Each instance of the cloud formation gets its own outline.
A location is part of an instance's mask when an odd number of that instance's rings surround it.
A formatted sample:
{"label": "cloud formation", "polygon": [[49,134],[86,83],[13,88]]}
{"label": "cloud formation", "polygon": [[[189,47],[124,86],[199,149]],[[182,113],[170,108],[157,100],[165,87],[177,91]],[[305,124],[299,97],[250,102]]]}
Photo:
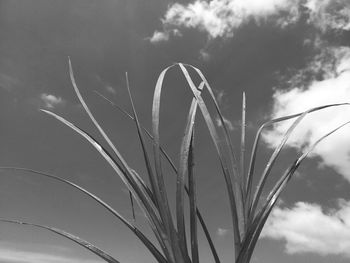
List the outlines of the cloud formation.
{"label": "cloud formation", "polygon": [[232,37],[237,29],[251,20],[255,20],[258,24],[264,21],[268,20],[279,26],[284,27],[299,20],[302,13],[306,14],[308,17],[307,23],[320,29],[324,32],[330,30],[350,30],[350,2],[347,0],[212,0],[208,1],[204,0],[196,0],[188,4],[183,4],[175,3],[169,6],[162,20],[164,32],[156,31],[150,39],[152,43],[156,43],[169,40],[169,28],[192,28],[206,33],[209,38],[228,37]]}
{"label": "cloud formation", "polygon": [[287,208],[282,209],[278,207],[274,209],[263,230],[261,238],[269,238],[277,240],[283,240],[286,242],[285,246],[286,252],[290,254],[310,252],[322,255],[341,255],[346,257],[350,257],[350,201],[339,200],[339,208],[329,212],[324,212],[320,206],[316,204],[312,204],[301,202],[296,203],[294,207],[289,209]]}
{"label": "cloud formation", "polygon": [[324,32],[331,30],[350,30],[350,2],[347,0],[308,0],[304,6],[308,9],[310,13],[309,22],[313,24]]}
{"label": "cloud formation", "polygon": [[[228,119],[224,117],[223,116],[223,120],[227,128],[232,131],[235,130],[235,127],[233,123]],[[218,127],[222,127],[222,123],[220,118],[218,116],[215,120]]]}
{"label": "cloud formation", "polygon": [[2,88],[8,91],[10,91],[14,88],[16,87],[21,83],[17,79],[11,76],[0,72],[0,88]]}
{"label": "cloud formation", "polygon": [[[258,21],[265,19],[269,16],[276,14],[283,11],[288,11],[289,13],[293,13],[293,17],[296,16],[297,9],[294,9],[293,0],[218,0],[207,1],[201,0],[197,0],[187,5],[184,5],[176,3],[170,6],[165,15],[163,21],[164,26],[170,26],[192,28],[196,28],[207,33],[211,38],[222,37],[229,37],[233,35],[233,31],[252,18]],[[284,16],[284,21],[288,20],[288,18]]]}
{"label": "cloud formation", "polygon": [[219,227],[216,232],[216,234],[220,237],[226,236],[229,232],[229,229]]}
{"label": "cloud formation", "polygon": [[[309,86],[305,87],[295,87],[287,91],[281,90],[277,90],[273,96],[273,106],[271,118],[279,117],[304,111],[310,108],[326,104],[350,102],[350,48],[340,48],[333,50],[334,65],[327,70],[324,74],[324,79],[311,81]],[[350,106],[341,106],[341,107],[326,109],[316,113],[312,113],[303,120],[295,130],[286,145],[296,148],[304,148],[311,144],[331,130],[344,123],[350,120]],[[320,157],[321,164],[331,167],[350,181],[350,164],[349,160],[350,150],[350,127],[346,126],[330,136],[323,142],[318,145],[313,152],[314,156]],[[263,137],[269,146],[276,147],[279,143],[291,123],[291,121],[276,124],[272,130],[265,132]]]}
{"label": "cloud formation", "polygon": [[51,109],[52,109],[58,106],[58,105],[62,105],[64,102],[64,100],[60,97],[55,96],[51,94],[43,93],[40,95],[40,99],[44,102],[46,108]]}
{"label": "cloud formation", "polygon": [[159,43],[168,41],[171,37],[178,37],[182,36],[181,32],[177,29],[163,29],[165,30],[161,31],[156,30],[151,37],[145,38],[147,39],[153,44],[157,44]]}
{"label": "cloud formation", "polygon": [[155,31],[150,39],[149,39],[151,43],[157,43],[165,41],[168,41],[169,39],[169,32],[165,32]]}

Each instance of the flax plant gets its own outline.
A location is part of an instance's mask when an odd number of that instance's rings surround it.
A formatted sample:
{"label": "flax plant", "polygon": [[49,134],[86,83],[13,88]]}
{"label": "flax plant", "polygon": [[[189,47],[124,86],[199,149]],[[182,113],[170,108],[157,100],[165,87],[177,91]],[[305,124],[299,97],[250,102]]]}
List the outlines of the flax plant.
{"label": "flax plant", "polygon": [[[244,158],[246,151],[246,99],[244,93],[242,101],[242,123],[239,158],[235,154],[229,131],[213,92],[207,80],[199,69],[190,65],[178,63],[168,67],[160,73],[155,87],[152,110],[152,132],[146,130],[140,123],[130,90],[128,77],[126,73],[126,86],[133,113],[129,113],[102,95],[98,94],[119,111],[134,121],[146,167],[146,174],[140,175],[131,167],[96,119],[81,95],[75,80],[71,63],[69,60],[69,73],[73,88],[86,113],[109,147],[105,147],[86,131],[53,112],[43,109],[41,111],[67,126],[78,135],[84,138],[102,156],[121,179],[129,191],[134,216],[134,199],[145,215],[156,241],[152,242],[134,222],[126,219],[116,210],[93,193],[72,182],[54,175],[26,168],[10,167],[0,167],[3,170],[14,170],[27,172],[33,175],[44,176],[70,186],[88,196],[104,207],[117,219],[130,229],[159,263],[199,263],[198,238],[199,224],[208,243],[215,263],[221,262],[208,228],[197,206],[196,179],[193,166],[196,152],[194,148],[196,116],[201,113],[208,129],[220,163],[221,170],[217,174],[224,177],[234,237],[232,241],[232,263],[249,263],[262,229],[277,200],[301,163],[321,141],[348,123],[344,124],[324,135],[293,161],[271,189],[266,189],[265,184],[286,142],[299,123],[310,113],[328,108],[349,105],[349,103],[330,104],[312,108],[304,112],[267,121],[261,125],[256,134],[250,154],[249,163]],[[168,71],[177,68],[181,71],[193,95],[184,130],[184,135],[180,146],[179,165],[175,165],[161,144],[159,129],[160,119],[161,94],[163,87],[164,78]],[[276,123],[291,119],[294,120],[266,164],[262,174],[255,171],[259,143],[264,129]],[[53,227],[10,219],[0,218],[1,222],[27,225],[48,230],[69,239],[94,253],[107,262],[113,263],[120,262],[94,245],[72,234]],[[173,210],[169,203],[169,198],[164,179],[167,175],[162,168],[163,162],[168,162],[176,175],[176,206]],[[206,101],[201,97],[204,90],[208,92],[210,101],[215,107],[215,113],[209,112]],[[192,70],[201,79],[200,84],[196,86],[188,69]],[[146,140],[151,140],[153,147],[152,153],[146,147]],[[214,115],[219,117],[220,125],[215,125]],[[267,199],[261,195],[264,190],[269,192]],[[188,197],[189,207],[185,206],[185,193]],[[257,178],[258,184],[253,184],[253,177]],[[185,214],[189,214],[189,220],[185,220]],[[190,227],[185,227],[188,221]]]}

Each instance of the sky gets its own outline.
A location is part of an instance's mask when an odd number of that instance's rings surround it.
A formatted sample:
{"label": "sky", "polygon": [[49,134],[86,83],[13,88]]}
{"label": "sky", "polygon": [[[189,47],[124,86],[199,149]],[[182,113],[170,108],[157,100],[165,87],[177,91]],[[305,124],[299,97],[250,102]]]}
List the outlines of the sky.
{"label": "sky", "polygon": [[[67,0],[0,0],[0,166],[24,167],[48,172],[72,181],[91,191],[109,203],[128,219],[132,219],[128,192],[122,182],[96,151],[72,131],[38,109],[50,110],[77,124],[102,141],[76,97],[69,78],[68,57],[71,59],[78,86],[94,114],[130,165],[142,175],[146,173],[134,124],[97,95],[97,91],[127,110],[131,110],[125,83],[125,72],[128,72],[132,94],[142,124],[150,130],[153,91],[159,74],[166,67],[178,62],[191,64],[202,70],[213,89],[237,149],[240,136],[240,110],[243,91],[247,98],[247,155],[255,134],[261,124],[269,119],[296,113],[324,104],[350,102],[350,2],[346,0],[147,0]],[[348,262],[350,257],[350,127],[345,127],[321,143],[304,162],[284,192],[266,224],[253,256],[252,263],[309,263]],[[0,204],[1,218],[20,220],[57,227],[77,235],[104,249],[121,262],[154,262],[151,256],[130,231],[93,201],[69,187],[45,178],[22,172],[0,171]],[[196,165],[198,204],[209,227],[222,262],[232,262],[232,232],[227,198],[215,150],[202,118],[198,117],[196,129]],[[75,263],[80,262],[97,263],[103,261],[72,242],[42,230],[0,222],[0,263]],[[191,94],[179,69],[174,68],[166,75],[161,107],[161,142],[177,164],[186,116],[191,100]],[[270,188],[283,170],[320,137],[350,119],[350,106],[342,106],[307,115],[287,142],[266,186]],[[278,145],[290,122],[285,122],[266,129],[260,146],[256,177],[260,174],[273,149]],[[213,262],[207,244],[200,232],[201,263]],[[141,211],[136,208],[136,224],[151,236],[151,232]],[[174,176],[169,174],[167,184],[171,196],[175,190]]]}

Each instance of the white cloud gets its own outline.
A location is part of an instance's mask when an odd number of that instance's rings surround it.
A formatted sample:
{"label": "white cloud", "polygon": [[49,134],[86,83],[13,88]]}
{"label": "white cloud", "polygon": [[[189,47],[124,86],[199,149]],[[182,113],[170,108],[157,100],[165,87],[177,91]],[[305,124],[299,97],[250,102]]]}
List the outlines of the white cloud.
{"label": "white cloud", "polygon": [[273,15],[279,14],[281,11],[286,12],[291,15],[287,16],[285,12],[284,15],[283,20],[276,20],[278,23],[285,24],[298,17],[297,0],[213,0],[209,1],[197,0],[195,2],[185,5],[177,3],[170,6],[165,15],[162,21],[164,26],[177,27],[195,28],[207,33],[211,38],[222,37],[229,37],[233,35],[234,30],[239,27],[250,19],[254,19],[259,22]]}
{"label": "white cloud", "polygon": [[181,32],[177,29],[166,29],[163,31],[158,31],[156,30],[151,37],[145,38],[148,40],[153,44],[157,44],[162,42],[166,42],[169,41],[170,37],[178,37],[182,36]]}
{"label": "white cloud", "polygon": [[223,102],[224,97],[226,97],[226,95],[224,91],[225,90],[220,90],[217,94],[216,99],[218,103],[218,104],[222,104]]}
{"label": "white cloud", "polygon": [[62,255],[56,255],[52,254],[28,251],[20,251],[16,249],[4,248],[0,248],[0,262],[19,263],[77,263],[81,262],[92,263],[97,263],[102,262],[97,260],[90,260],[79,258],[75,258],[69,257]]}
{"label": "white cloud", "polygon": [[116,88],[112,87],[114,86],[112,85],[108,82],[104,80],[98,75],[96,73],[95,77],[96,79],[102,86],[105,90],[106,91],[111,94],[114,95],[118,94],[117,93]]}
{"label": "white cloud", "polygon": [[319,205],[300,202],[296,203],[292,209],[276,207],[272,212],[262,232],[262,237],[286,241],[286,252],[291,254],[298,253],[312,252],[322,255],[342,255],[350,258],[350,201],[340,200],[338,209],[325,213]]}
{"label": "white cloud", "polygon": [[167,41],[169,40],[169,32],[165,32],[155,31],[150,39],[149,39],[151,43],[157,43]]}
{"label": "white cloud", "polygon": [[0,73],[0,88],[3,88],[9,91],[16,87],[20,84],[19,80],[9,75],[2,73]]}
{"label": "white cloud", "polygon": [[216,232],[217,235],[221,237],[225,236],[229,233],[229,229],[223,228],[221,228],[219,227]]}
{"label": "white cloud", "polygon": [[267,19],[282,27],[284,27],[299,20],[301,13],[302,6],[307,11],[309,16],[308,23],[320,29],[324,32],[328,30],[350,30],[350,1],[346,0],[208,0],[196,0],[188,4],[183,4],[175,3],[169,6],[162,20],[164,32],[155,31],[150,41],[156,43],[169,40],[169,32],[175,28],[194,28],[206,33],[210,38],[225,37],[232,37],[236,29],[243,25],[252,19],[259,23]]}
{"label": "white cloud", "polygon": [[[335,62],[333,71],[325,73],[326,78],[320,81],[313,80],[307,88],[300,87],[296,87],[286,91],[277,90],[273,96],[274,104],[271,116],[273,118],[292,114],[304,111],[310,108],[326,104],[337,103],[350,102],[350,48],[334,49],[334,56]],[[337,126],[350,120],[350,106],[344,106],[340,107],[327,109],[316,113],[312,113],[302,121],[287,142],[288,146],[297,148],[309,145]],[[349,159],[350,151],[350,126],[345,127],[328,137],[325,141],[318,145],[314,151],[314,155],[320,157],[321,164],[332,167],[350,181],[350,163]],[[274,147],[278,145],[284,133],[292,122],[288,121],[275,125],[273,129],[266,132],[263,137],[269,146]]]}
{"label": "white cloud", "polygon": [[199,52],[199,58],[206,62],[207,62],[209,61],[211,57],[209,53],[204,49],[201,49]]}
{"label": "white cloud", "polygon": [[[232,131],[232,130],[236,129],[235,128],[233,124],[230,120],[224,117],[223,118],[224,122],[227,128]],[[216,123],[218,127],[222,127],[222,123],[220,118],[218,117],[214,120],[216,120]]]}
{"label": "white cloud", "polygon": [[[216,96],[216,100],[222,110],[228,107],[228,103],[226,102],[227,96],[224,90],[221,90],[217,92]],[[233,130],[235,129],[235,124],[231,121],[230,120],[223,116],[223,120],[227,128],[232,131]],[[218,127],[222,127],[222,123],[220,118],[218,115],[215,119],[216,123]]]}
{"label": "white cloud", "polygon": [[61,97],[57,97],[51,94],[43,93],[40,95],[40,99],[44,102],[46,108],[52,109],[64,103],[64,101]]}
{"label": "white cloud", "polygon": [[106,85],[105,87],[106,91],[114,95],[116,94],[116,90],[110,85]]}
{"label": "white cloud", "polygon": [[350,30],[350,2],[347,0],[308,0],[305,5],[309,10],[310,14],[309,22],[313,24],[324,32],[328,30]]}

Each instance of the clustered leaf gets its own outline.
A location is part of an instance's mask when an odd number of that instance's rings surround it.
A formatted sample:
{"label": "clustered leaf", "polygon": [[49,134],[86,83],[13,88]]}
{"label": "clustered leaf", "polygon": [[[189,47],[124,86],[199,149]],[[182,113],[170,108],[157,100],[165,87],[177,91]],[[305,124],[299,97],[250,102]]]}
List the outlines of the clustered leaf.
{"label": "clustered leaf", "polygon": [[[126,73],[126,86],[132,110],[131,114],[101,94],[97,94],[134,122],[135,124],[146,168],[147,184],[144,178],[131,168],[126,160],[95,118],[77,86],[70,59],[69,62],[69,72],[73,88],[82,106],[108,147],[104,147],[98,140],[81,128],[53,112],[42,109],[42,111],[68,127],[94,147],[122,180],[129,191],[133,217],[133,224],[107,203],[93,193],[70,181],[51,174],[26,168],[10,167],[0,167],[1,170],[13,170],[46,177],[68,185],[88,196],[104,207],[133,232],[159,263],[199,263],[198,223],[200,224],[210,248],[215,263],[221,262],[209,230],[199,209],[197,200],[195,164],[195,128],[197,112],[201,113],[207,126],[221,166],[221,173],[224,177],[230,209],[233,233],[233,263],[249,263],[259,237],[268,217],[282,192],[301,163],[320,142],[350,122],[345,123],[321,137],[293,162],[270,190],[267,198],[262,199],[262,193],[267,190],[265,185],[278,158],[292,132],[308,114],[328,108],[349,105],[349,103],[330,104],[312,108],[304,112],[266,121],[258,130],[250,154],[250,162],[246,166],[246,96],[243,92],[240,148],[239,159],[237,159],[229,130],[211,87],[201,71],[192,65],[177,63],[166,68],[159,75],[154,92],[152,110],[152,133],[145,129],[139,120],[132,96],[128,75]],[[160,124],[161,96],[165,77],[168,71],[179,67],[193,96],[189,110],[180,147],[178,168],[161,145],[159,128]],[[261,134],[266,127],[290,119],[295,119],[270,157],[254,189],[253,179],[256,175],[255,166]],[[48,230],[69,239],[92,252],[107,262],[118,263],[116,259],[92,244],[72,234],[56,228],[10,219],[0,218],[0,222],[25,225]],[[165,182],[166,175],[161,167],[163,162],[170,164],[176,177],[176,209],[172,211]],[[151,228],[157,243],[153,243],[136,225],[134,199],[144,214]],[[215,105],[215,117],[208,110],[207,103],[202,97],[202,91],[208,91],[210,101]],[[197,87],[188,69],[195,72],[200,79],[200,83]],[[146,137],[152,142],[153,153],[147,147]],[[188,212],[186,207],[185,192],[188,196],[189,208]],[[189,213],[189,228],[186,227],[186,217]],[[214,118],[219,118],[220,125],[215,125]],[[223,140],[219,134],[223,134]]]}

